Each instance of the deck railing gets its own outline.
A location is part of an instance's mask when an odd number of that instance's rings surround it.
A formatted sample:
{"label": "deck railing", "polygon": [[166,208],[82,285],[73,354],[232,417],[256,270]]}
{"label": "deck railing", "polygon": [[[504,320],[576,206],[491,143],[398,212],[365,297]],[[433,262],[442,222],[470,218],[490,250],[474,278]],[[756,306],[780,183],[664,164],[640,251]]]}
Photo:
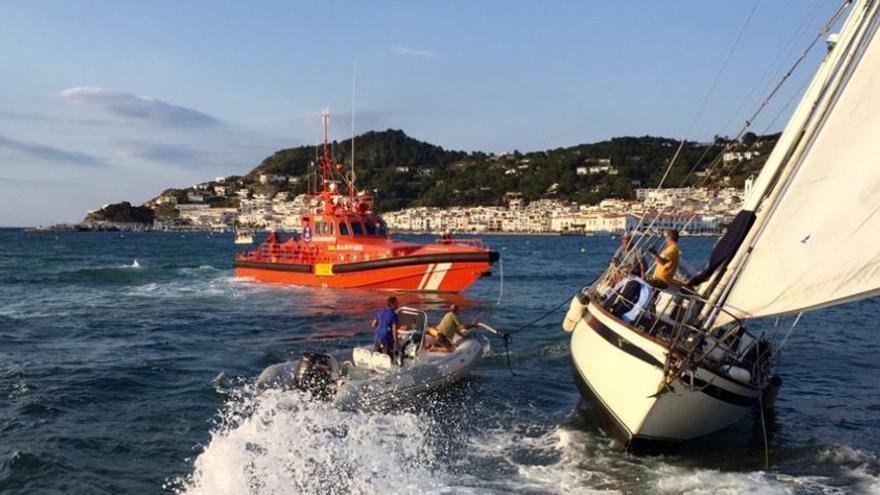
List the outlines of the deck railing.
{"label": "deck railing", "polygon": [[361,251],[325,251],[318,248],[299,245],[290,245],[285,243],[271,244],[265,243],[252,250],[236,253],[236,260],[263,263],[301,264],[312,265],[318,263],[348,263],[384,259],[398,255],[403,255],[402,251],[389,250],[382,252],[365,253]]}
{"label": "deck railing", "polygon": [[449,238],[445,238],[441,237],[434,242],[441,244],[455,244],[472,247],[481,248],[485,247],[485,245],[481,239],[471,239]]}
{"label": "deck railing", "polygon": [[[759,339],[747,331],[738,320],[721,328],[703,328],[701,317],[705,307],[711,303],[687,288],[674,285],[664,289],[651,287],[652,292],[649,302],[640,308],[634,318],[626,323],[649,337],[659,340],[671,349],[687,357],[693,363],[713,362],[716,366],[741,363],[746,354],[752,351]],[[594,283],[583,290],[607,311],[612,312],[624,301],[628,304],[622,306],[628,313],[638,302],[624,298],[622,294],[613,291],[614,283],[625,277],[617,266],[610,266]],[[724,308],[715,306],[720,312],[727,312]]]}
{"label": "deck railing", "polygon": [[236,256],[236,260],[243,261],[270,263],[305,264],[313,264],[320,261],[316,251],[305,250],[298,246],[290,247],[286,247],[282,244],[264,244],[251,251],[240,252]]}

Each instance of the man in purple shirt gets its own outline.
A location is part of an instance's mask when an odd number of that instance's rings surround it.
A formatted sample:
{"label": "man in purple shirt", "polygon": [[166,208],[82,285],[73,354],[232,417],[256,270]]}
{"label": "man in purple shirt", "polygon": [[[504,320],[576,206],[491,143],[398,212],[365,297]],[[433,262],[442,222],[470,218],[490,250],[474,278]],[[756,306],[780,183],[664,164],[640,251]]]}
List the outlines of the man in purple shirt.
{"label": "man in purple shirt", "polygon": [[393,356],[396,344],[398,338],[397,334],[399,325],[399,320],[396,311],[398,307],[398,302],[396,297],[392,296],[387,299],[387,306],[378,312],[371,325],[375,330],[374,341],[374,346],[375,350]]}

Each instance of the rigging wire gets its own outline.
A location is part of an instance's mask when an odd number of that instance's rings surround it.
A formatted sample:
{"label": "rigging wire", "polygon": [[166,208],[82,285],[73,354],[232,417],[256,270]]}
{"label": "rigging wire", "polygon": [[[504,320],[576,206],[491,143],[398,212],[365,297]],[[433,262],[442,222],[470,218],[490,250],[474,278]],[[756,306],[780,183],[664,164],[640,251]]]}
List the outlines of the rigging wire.
{"label": "rigging wire", "polygon": [[508,332],[510,334],[524,330],[541,321],[545,319],[550,316],[563,306],[564,304],[568,302],[580,292],[580,290],[562,300],[559,304],[555,306],[549,311],[543,314],[537,318]]}
{"label": "rigging wire", "polygon": [[[697,111],[685,134],[657,186],[657,190],[661,189],[673,167],[675,166],[687,141],[687,136],[691,135],[693,130],[706,108],[719,82],[731,59],[754,15],[761,0],[757,0],[753,6],[745,22],[738,33],[726,56],[724,61],[715,76]],[[645,217],[644,215],[640,220],[636,228],[637,232],[641,226]],[[648,228],[650,229],[659,217],[655,216]],[[637,247],[641,238],[633,246]]]}
{"label": "rigging wire", "polygon": [[777,353],[777,360],[781,359],[782,352],[788,340],[794,332],[800,320],[803,315],[803,312],[799,312],[796,316],[785,336],[779,346]]}
{"label": "rigging wire", "polygon": [[515,373],[512,367],[510,357],[509,347],[512,342],[512,334],[526,329],[550,316],[563,306],[566,302],[570,301],[572,297],[577,296],[577,291],[575,294],[564,299],[557,305],[554,308],[535,319],[508,332],[504,332],[501,337],[505,350],[506,364],[512,376],[525,376],[520,374]]}
{"label": "rigging wire", "polygon": [[[811,41],[770,92],[750,115],[732,141],[740,139],[751,127],[755,120],[763,111],[800,64],[802,63],[818,42],[837,22],[850,4],[852,0],[844,0],[841,5],[817,33]],[[649,224],[634,242],[631,249],[624,256],[624,261],[643,244],[652,231],[661,214],[671,207],[664,207],[654,215]],[[721,163],[723,155],[730,143],[727,144],[706,169],[704,177],[697,185],[706,183],[714,170]],[[660,183],[658,184],[657,189],[662,188],[664,182],[679,155],[686,140],[682,140],[681,144],[669,164]],[[648,214],[645,214],[639,221],[635,229],[637,234],[640,230]],[[682,184],[697,170],[695,166],[685,177]],[[746,24],[740,32],[743,33],[751,17],[751,13]],[[739,35],[734,47],[739,40]]]}
{"label": "rigging wire", "polygon": [[[789,68],[765,98],[761,102],[745,121],[741,129],[735,136],[734,140],[740,139],[752,125],[757,117],[767,106],[794,72],[816,45],[819,40],[828,32],[844,13],[851,0],[845,0],[842,4],[827,22],[823,26],[795,61]],[[791,99],[796,98],[793,95]]]}
{"label": "rigging wire", "polygon": [[512,338],[508,333],[504,333],[501,338],[505,349],[505,354],[507,367],[512,376],[518,376],[513,370],[511,363],[509,347],[512,342]]}
{"label": "rigging wire", "polygon": [[802,95],[809,83],[809,80],[803,82],[801,86],[791,95],[789,99],[780,109],[770,122],[767,124],[762,132],[763,135],[766,135],[769,131],[771,127],[775,125],[775,124],[789,108],[794,101],[795,101]]}
{"label": "rigging wire", "polygon": [[495,304],[499,306],[502,304],[504,287],[504,278],[503,261],[503,257],[499,255],[499,291],[498,298]]}
{"label": "rigging wire", "polygon": [[[758,391],[758,400],[762,430],[764,454],[764,469],[769,471],[769,445],[766,425],[765,416],[765,409],[763,401],[764,389]],[[758,378],[758,383],[762,383],[760,374],[761,372],[760,366],[756,366],[759,375]]]}
{"label": "rigging wire", "polygon": [[776,56],[767,66],[762,72],[762,75],[727,121],[722,128],[725,129],[729,127],[734,119],[748,106],[758,103],[753,101],[753,98],[764,85],[770,75],[769,83],[779,78],[783,69],[782,63],[786,60],[791,59],[796,52],[795,51],[819,12],[818,6],[824,4],[824,0],[815,0],[800,24],[788,39],[784,46],[778,51]]}

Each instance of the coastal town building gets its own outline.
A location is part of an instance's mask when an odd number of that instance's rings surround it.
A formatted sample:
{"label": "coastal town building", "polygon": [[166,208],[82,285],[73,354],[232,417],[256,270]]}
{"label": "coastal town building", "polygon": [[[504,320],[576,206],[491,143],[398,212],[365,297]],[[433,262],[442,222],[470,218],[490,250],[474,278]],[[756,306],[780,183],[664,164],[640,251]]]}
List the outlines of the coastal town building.
{"label": "coastal town building", "polygon": [[[741,207],[744,191],[731,188],[719,189],[685,188],[653,189],[641,188],[636,190],[635,199],[607,198],[594,205],[579,204],[548,198],[528,202],[518,195],[509,195],[507,206],[482,206],[442,208],[418,207],[382,213],[390,229],[402,232],[435,232],[482,233],[501,232],[541,234],[546,233],[616,233],[674,228],[686,235],[716,235]],[[189,192],[186,204],[177,204],[172,195],[161,197],[154,202],[175,207],[178,213],[177,218],[157,220],[155,229],[185,229],[226,230],[238,227],[262,230],[295,231],[299,229],[299,217],[308,212],[307,195],[293,195],[285,191],[274,193],[241,189],[233,191],[227,180],[226,186],[214,185],[211,191],[203,193]],[[216,202],[225,196],[233,198],[234,203]]]}
{"label": "coastal town building", "polygon": [[520,199],[512,200],[507,207],[463,207],[441,208],[420,207],[386,213],[384,217],[390,228],[399,231],[424,232],[442,232],[447,230],[455,232],[585,233],[614,233],[675,228],[685,235],[716,235],[739,209],[743,196],[742,191],[734,189],[715,190],[684,188],[680,189],[646,189],[637,191],[640,200],[606,199],[595,205],[580,205],[549,199],[544,199],[526,204]]}

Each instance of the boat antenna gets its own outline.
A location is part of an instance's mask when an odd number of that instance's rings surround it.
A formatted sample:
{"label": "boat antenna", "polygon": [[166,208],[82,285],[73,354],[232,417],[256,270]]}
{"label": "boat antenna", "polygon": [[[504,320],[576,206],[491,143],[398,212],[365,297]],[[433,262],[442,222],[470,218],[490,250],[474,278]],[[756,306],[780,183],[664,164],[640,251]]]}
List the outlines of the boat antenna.
{"label": "boat antenna", "polygon": [[328,143],[329,109],[325,107],[322,111],[323,133],[323,144],[322,169],[322,188],[328,187],[329,183],[332,179],[331,173],[332,173],[331,167],[330,154]]}
{"label": "boat antenna", "polygon": [[356,195],[355,186],[355,113],[356,91],[356,74],[357,66],[356,59],[353,63],[352,84],[352,102],[351,125],[351,174],[349,186],[349,193],[351,198],[352,204]]}

